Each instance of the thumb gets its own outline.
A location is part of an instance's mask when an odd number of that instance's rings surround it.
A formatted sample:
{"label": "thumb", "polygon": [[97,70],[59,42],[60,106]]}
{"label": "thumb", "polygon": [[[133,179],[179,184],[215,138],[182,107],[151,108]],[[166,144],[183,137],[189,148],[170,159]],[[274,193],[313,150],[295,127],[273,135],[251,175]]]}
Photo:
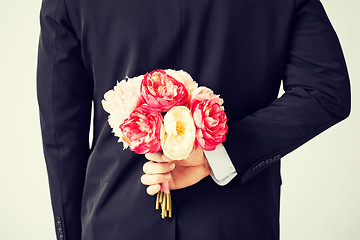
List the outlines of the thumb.
{"label": "thumb", "polygon": [[184,166],[196,166],[202,164],[204,161],[204,155],[203,151],[201,147],[197,147],[196,149],[194,148],[187,158],[179,161],[179,165]]}

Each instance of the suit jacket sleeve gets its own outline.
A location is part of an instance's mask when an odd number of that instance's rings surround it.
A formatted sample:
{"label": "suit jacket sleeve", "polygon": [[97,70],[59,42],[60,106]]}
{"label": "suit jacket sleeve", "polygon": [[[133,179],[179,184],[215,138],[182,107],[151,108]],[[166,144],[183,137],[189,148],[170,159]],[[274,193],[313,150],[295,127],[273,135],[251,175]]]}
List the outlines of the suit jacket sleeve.
{"label": "suit jacket sleeve", "polygon": [[285,92],[281,97],[275,100],[268,106],[253,113],[240,120],[229,125],[227,140],[223,143],[239,174],[241,182],[244,183],[252,177],[281,159],[285,155],[336,123],[347,117],[350,112],[350,87],[347,69],[339,41],[320,1],[316,0],[300,0],[295,2],[292,21],[289,31],[289,37],[287,49],[287,54],[283,74],[283,85]]}
{"label": "suit jacket sleeve", "polygon": [[65,2],[61,0],[44,0],[41,7],[40,16],[41,31],[39,40],[37,78],[37,92],[41,125],[44,152],[48,174],[53,211],[55,219],[56,229],[58,239],[79,240],[81,235],[80,208],[88,156],[89,156],[89,131],[91,111],[92,85],[82,64],[80,43],[73,30],[66,9]]}

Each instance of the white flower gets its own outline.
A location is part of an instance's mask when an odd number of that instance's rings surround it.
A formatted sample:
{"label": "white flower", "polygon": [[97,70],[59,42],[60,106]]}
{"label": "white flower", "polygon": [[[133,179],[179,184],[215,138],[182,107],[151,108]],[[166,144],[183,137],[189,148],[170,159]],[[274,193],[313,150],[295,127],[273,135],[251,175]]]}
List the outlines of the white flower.
{"label": "white flower", "polygon": [[163,150],[164,155],[174,160],[179,160],[186,159],[192,151],[195,139],[195,132],[196,128],[190,110],[185,106],[175,106],[166,113],[164,117],[164,124],[161,129],[161,146]]}

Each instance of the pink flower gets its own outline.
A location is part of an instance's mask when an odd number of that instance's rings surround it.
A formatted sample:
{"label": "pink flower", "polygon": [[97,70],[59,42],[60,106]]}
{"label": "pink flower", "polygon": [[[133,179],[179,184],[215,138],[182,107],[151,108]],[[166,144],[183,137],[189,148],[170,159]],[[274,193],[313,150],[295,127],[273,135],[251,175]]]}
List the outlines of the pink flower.
{"label": "pink flower", "polygon": [[197,142],[195,145],[196,147],[198,143],[204,150],[214,150],[218,144],[223,143],[226,139],[226,135],[228,128],[227,123],[227,117],[222,106],[223,100],[218,96],[213,94],[211,90],[208,90],[204,87],[202,90],[198,91],[198,95],[192,95],[191,110],[195,124],[197,128],[196,131],[196,138]]}
{"label": "pink flower", "polygon": [[202,86],[197,88],[192,92],[191,97],[191,101],[192,103],[195,99],[200,100],[210,99],[215,101],[220,105],[224,104],[223,103],[223,99],[218,96],[220,95],[215,95],[212,90],[206,87]]}
{"label": "pink flower", "polygon": [[119,127],[123,134],[122,137],[122,141],[128,144],[131,150],[136,152],[138,154],[154,153],[161,150],[160,137],[160,133],[161,127],[163,123],[163,118],[161,114],[146,104],[144,104],[134,109],[134,110],[130,115]]}
{"label": "pink flower", "polygon": [[[128,118],[132,111],[137,107],[143,103],[141,97],[140,89],[140,85],[144,75],[140,75],[140,76],[132,78],[125,79],[118,82],[114,88],[108,91],[104,95],[104,100],[101,101],[103,107],[105,111],[109,113],[108,122],[111,127],[113,132],[115,136],[119,137],[119,142],[121,142],[122,133],[119,127],[119,125],[123,123],[126,118]],[[126,143],[123,144],[124,149],[128,147]]]}
{"label": "pink flower", "polygon": [[193,79],[190,74],[185,71],[181,70],[166,69],[165,72],[174,78],[178,81],[184,84],[187,90],[189,95],[188,100],[188,104],[190,101],[191,96],[193,92],[193,91],[197,89],[198,85]]}
{"label": "pink flower", "polygon": [[178,81],[163,70],[159,69],[146,74],[143,79],[141,85],[141,94],[146,103],[151,107],[161,112],[166,112],[175,106],[179,106],[184,104],[187,100],[189,95],[187,90],[184,84]]}

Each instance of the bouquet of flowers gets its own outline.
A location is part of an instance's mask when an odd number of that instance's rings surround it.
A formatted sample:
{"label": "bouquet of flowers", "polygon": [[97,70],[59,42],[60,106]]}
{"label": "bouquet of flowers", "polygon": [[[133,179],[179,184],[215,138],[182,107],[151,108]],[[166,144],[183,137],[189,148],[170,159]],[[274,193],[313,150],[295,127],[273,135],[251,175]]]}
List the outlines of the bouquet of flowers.
{"label": "bouquet of flowers", "polygon": [[[217,145],[225,141],[228,128],[226,115],[224,111],[223,100],[210,89],[197,84],[188,73],[182,70],[158,69],[137,77],[129,78],[127,77],[116,84],[115,88],[106,92],[102,101],[102,105],[105,111],[109,113],[108,122],[114,134],[123,145],[123,149],[128,148],[138,154],[154,153],[160,151],[167,157],[173,160],[187,159],[192,150],[200,146],[205,150],[214,150]],[[162,184],[156,200],[156,210],[161,204],[162,218],[171,216],[171,201],[169,183],[167,182]]]}

